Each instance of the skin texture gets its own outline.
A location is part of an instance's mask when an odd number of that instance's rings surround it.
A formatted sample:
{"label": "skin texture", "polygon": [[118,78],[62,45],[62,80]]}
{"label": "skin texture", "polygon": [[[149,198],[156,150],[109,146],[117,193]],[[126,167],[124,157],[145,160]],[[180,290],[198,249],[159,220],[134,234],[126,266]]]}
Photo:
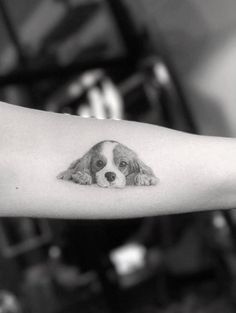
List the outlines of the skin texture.
{"label": "skin texture", "polygon": [[[86,119],[77,117],[22,108],[4,103],[0,103],[0,216],[22,216],[83,219],[110,218],[125,218],[219,209],[231,209],[236,207],[236,139],[215,137],[199,136],[152,125],[125,121]],[[122,143],[138,152],[139,159],[147,163],[160,180],[158,184],[150,187],[144,186],[135,187],[127,185],[123,188],[100,188],[95,185],[79,185],[55,178],[60,171],[67,168],[69,163],[77,156],[84,156],[89,148],[109,137],[118,142]]]}
{"label": "skin texture", "polygon": [[[146,186],[156,185],[158,181],[151,168],[147,166],[144,162],[140,160],[135,152],[124,145],[116,141],[106,140],[108,141],[103,141],[95,145],[81,158],[73,162],[68,169],[57,176],[58,179],[72,181],[81,185],[87,185],[96,184],[101,187],[106,187],[123,188],[127,185]],[[115,179],[111,183],[106,176],[109,173],[113,173]],[[110,145],[110,155],[106,155],[103,153],[108,146],[108,149]]]}

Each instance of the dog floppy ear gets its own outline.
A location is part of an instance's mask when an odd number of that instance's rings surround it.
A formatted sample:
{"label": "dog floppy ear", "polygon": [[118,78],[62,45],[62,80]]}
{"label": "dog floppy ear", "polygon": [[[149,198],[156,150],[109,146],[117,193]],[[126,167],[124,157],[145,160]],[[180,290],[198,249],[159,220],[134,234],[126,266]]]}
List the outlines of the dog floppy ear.
{"label": "dog floppy ear", "polygon": [[82,158],[75,160],[77,161],[72,162],[70,166],[69,165],[69,169],[73,171],[74,174],[78,172],[84,172],[90,174],[91,174],[91,154],[89,150]]}
{"label": "dog floppy ear", "polygon": [[134,184],[137,185],[156,185],[158,181],[158,179],[155,175],[151,168],[144,163],[143,161],[138,158],[135,158],[133,161],[133,172],[135,173],[134,180]]}
{"label": "dog floppy ear", "polygon": [[91,163],[91,154],[89,150],[83,157],[72,162],[67,170],[61,173],[57,176],[58,179],[69,180],[73,180],[78,183],[85,184],[91,184],[92,182],[90,165]]}
{"label": "dog floppy ear", "polygon": [[134,170],[135,173],[140,174],[138,173],[152,176],[154,176],[154,174],[151,168],[144,163],[141,159],[137,158],[135,158],[133,162]]}

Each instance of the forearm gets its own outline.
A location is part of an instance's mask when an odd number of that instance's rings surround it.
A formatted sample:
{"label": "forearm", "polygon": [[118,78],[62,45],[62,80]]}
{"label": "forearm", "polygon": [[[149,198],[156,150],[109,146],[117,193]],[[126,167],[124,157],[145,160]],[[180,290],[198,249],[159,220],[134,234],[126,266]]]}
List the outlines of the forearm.
{"label": "forearm", "polygon": [[[87,119],[76,117],[25,109],[4,104],[0,105],[0,174],[0,216],[21,216],[77,218],[113,218],[143,216],[210,209],[233,208],[236,204],[236,139],[217,138],[191,135],[152,125],[122,121]],[[123,144],[136,151],[140,158],[150,166],[160,181],[155,186],[126,186],[120,189],[114,188],[103,188],[96,185],[80,185],[72,182],[56,179],[58,173],[65,169],[72,161],[80,157],[95,144],[104,140],[114,140]]]}

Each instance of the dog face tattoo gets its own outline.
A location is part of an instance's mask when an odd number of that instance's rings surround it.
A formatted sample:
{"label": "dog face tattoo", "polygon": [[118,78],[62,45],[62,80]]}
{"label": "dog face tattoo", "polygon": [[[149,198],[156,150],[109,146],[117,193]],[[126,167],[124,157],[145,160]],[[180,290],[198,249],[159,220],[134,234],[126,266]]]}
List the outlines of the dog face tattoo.
{"label": "dog face tattoo", "polygon": [[150,167],[149,167],[140,160],[135,152],[118,142],[108,140],[100,142],[92,147],[82,158],[76,160],[70,165],[68,169],[58,175],[57,178],[64,180],[72,181],[77,184],[86,185],[96,184],[101,187],[123,188],[128,185],[141,186],[149,186],[157,184],[158,180]]}

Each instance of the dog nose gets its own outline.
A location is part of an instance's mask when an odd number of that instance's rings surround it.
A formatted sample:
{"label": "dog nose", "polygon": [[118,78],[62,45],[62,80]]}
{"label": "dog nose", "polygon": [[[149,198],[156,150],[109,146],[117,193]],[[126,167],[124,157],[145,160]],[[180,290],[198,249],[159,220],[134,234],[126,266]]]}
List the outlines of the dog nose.
{"label": "dog nose", "polygon": [[113,172],[106,172],[105,175],[106,179],[110,182],[114,181],[116,177],[116,174]]}

